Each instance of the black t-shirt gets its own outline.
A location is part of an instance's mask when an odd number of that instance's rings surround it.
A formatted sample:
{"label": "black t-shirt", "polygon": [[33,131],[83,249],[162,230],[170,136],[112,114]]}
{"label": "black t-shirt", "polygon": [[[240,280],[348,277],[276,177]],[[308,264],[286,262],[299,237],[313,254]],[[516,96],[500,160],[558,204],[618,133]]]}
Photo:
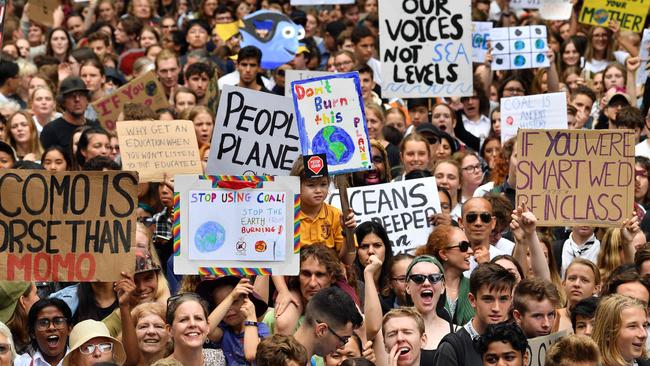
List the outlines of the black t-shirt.
{"label": "black t-shirt", "polygon": [[[68,123],[63,117],[59,117],[44,126],[40,136],[41,144],[45,150],[52,146],[58,145],[71,154],[71,139],[74,132],[79,126]],[[100,126],[96,120],[86,120],[86,125],[95,126]]]}

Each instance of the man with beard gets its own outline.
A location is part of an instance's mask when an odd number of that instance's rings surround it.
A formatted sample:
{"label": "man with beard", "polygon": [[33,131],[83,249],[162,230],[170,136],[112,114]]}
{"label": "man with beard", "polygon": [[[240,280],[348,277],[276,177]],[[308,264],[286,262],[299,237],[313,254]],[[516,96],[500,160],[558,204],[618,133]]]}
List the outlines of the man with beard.
{"label": "man with beard", "polygon": [[87,120],[84,115],[90,99],[90,93],[82,79],[78,77],[70,76],[61,82],[57,101],[64,111],[63,116],[56,119],[45,125],[41,133],[40,138],[42,145],[45,150],[54,145],[59,145],[66,151],[71,151],[71,145],[72,136],[77,128],[86,125],[100,126],[96,120]]}

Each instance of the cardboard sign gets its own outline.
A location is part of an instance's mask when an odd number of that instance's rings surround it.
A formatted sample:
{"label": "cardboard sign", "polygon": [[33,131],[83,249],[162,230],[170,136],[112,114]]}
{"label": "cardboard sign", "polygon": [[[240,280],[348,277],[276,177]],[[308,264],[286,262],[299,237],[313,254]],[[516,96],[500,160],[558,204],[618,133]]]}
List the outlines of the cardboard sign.
{"label": "cardboard sign", "polygon": [[643,1],[629,0],[585,0],[579,16],[579,22],[592,25],[604,27],[608,27],[610,20],[618,20],[621,29],[626,29],[635,32],[641,32],[645,23],[645,20],[650,4]]}
{"label": "cardboard sign", "polygon": [[352,72],[296,81],[291,84],[294,106],[300,134],[300,142],[303,155],[326,154],[329,173],[333,175],[372,169],[372,160],[362,95],[358,73]]}
{"label": "cardboard sign", "polygon": [[540,15],[544,20],[568,20],[571,16],[573,9],[573,5],[570,0],[541,0],[541,5],[539,9]]}
{"label": "cardboard sign", "polygon": [[318,178],[323,177],[328,175],[327,163],[325,154],[319,154],[315,155],[307,155],[303,157],[304,169],[306,178]]}
{"label": "cardboard sign", "polygon": [[443,1],[379,0],[380,38],[382,68],[381,75],[383,97],[415,98],[453,96],[471,96],[473,88],[472,69],[471,0]]}
{"label": "cardboard sign", "polygon": [[203,172],[198,150],[196,135],[192,121],[183,120],[165,121],[147,121],[121,121],[117,123],[117,132],[119,137],[123,167],[127,170],[137,171],[141,182],[163,182],[165,175],[172,176],[179,174],[199,174]]}
{"label": "cardboard sign", "polygon": [[354,0],[291,0],[290,3],[293,6],[297,6],[318,5],[323,5],[346,4],[352,4],[356,1]]}
{"label": "cardboard sign", "polygon": [[[436,182],[434,177],[422,178],[361,187],[347,188],[350,206],[354,212],[357,223],[368,221],[375,221],[383,225],[387,232],[393,249],[394,254],[414,251],[418,247],[425,244],[433,227],[428,220],[428,217],[441,211]],[[333,206],[338,207],[339,197],[339,191],[333,191],[327,199]]]}
{"label": "cardboard sign", "polygon": [[544,366],[545,362],[546,354],[549,348],[555,343],[567,335],[569,331],[566,330],[554,333],[544,336],[528,339],[528,345],[529,361],[527,366]]}
{"label": "cardboard sign", "polygon": [[547,32],[546,26],[523,26],[520,27],[493,28],[490,32],[490,41],[492,46],[493,60],[491,66],[493,70],[504,70],[549,67],[549,60],[547,56],[548,49]]}
{"label": "cardboard sign", "polygon": [[517,9],[539,9],[541,5],[539,0],[511,0],[510,5],[512,8]]}
{"label": "cardboard sign", "polygon": [[302,70],[285,70],[285,96],[292,97],[291,85],[293,81],[302,80],[319,77],[331,75],[336,74],[329,72],[322,71]]}
{"label": "cardboard sign", "polygon": [[219,77],[217,71],[216,73],[216,69],[213,76],[209,81],[205,97],[205,104],[208,109],[215,115],[217,114],[218,110],[219,94],[218,81]]}
{"label": "cardboard sign", "polygon": [[485,62],[485,58],[488,50],[488,40],[490,31],[493,27],[493,22],[472,22],[472,63],[481,63]]}
{"label": "cardboard sign", "polygon": [[300,154],[300,145],[298,128],[294,120],[293,106],[289,98],[239,87],[224,85],[221,95],[220,104],[216,118],[206,172],[211,175],[289,175],[294,162]]}
{"label": "cardboard sign", "polygon": [[518,157],[516,186],[517,204],[525,203],[538,219],[538,226],[565,226],[584,225],[600,227],[618,226],[633,214],[635,176],[634,159],[635,154],[634,131],[630,130],[534,130],[520,129],[518,135],[516,148]]}
{"label": "cardboard sign", "polygon": [[501,110],[501,141],[504,143],[511,138],[516,136],[518,129],[522,128],[531,129],[568,129],[568,123],[566,109],[566,94],[563,92],[559,92],[516,97],[502,98],[500,102]]}
{"label": "cardboard sign", "polygon": [[135,103],[147,105],[154,111],[164,108],[168,108],[169,106],[164,90],[153,71],[150,71],[124,85],[111,94],[91,104],[97,113],[98,119],[100,123],[106,130],[111,131],[115,130],[117,118],[122,111],[125,103]]}
{"label": "cardboard sign", "polygon": [[56,8],[60,5],[58,0],[28,0],[29,5],[27,15],[30,20],[45,26],[50,27],[54,27],[54,19],[53,15]]}
{"label": "cardboard sign", "polygon": [[298,177],[245,176],[247,177],[179,175],[175,177],[175,201],[179,202],[173,228],[175,245],[174,260],[174,274],[202,274],[223,275],[228,274],[251,275],[297,275],[299,270],[299,258],[300,242],[298,214],[300,210],[300,185]]}
{"label": "cardboard sign", "polygon": [[115,281],[121,279],[121,272],[134,272],[135,258],[131,249],[135,247],[137,195],[137,177],[133,172],[117,171],[91,172],[59,172],[20,170],[3,170],[0,179],[0,280],[85,282],[102,281]]}

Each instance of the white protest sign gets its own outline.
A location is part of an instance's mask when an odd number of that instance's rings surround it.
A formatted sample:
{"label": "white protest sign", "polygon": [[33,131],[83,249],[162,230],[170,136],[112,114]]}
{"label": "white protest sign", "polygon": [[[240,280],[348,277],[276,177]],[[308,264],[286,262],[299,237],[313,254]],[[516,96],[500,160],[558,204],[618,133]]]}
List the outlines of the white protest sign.
{"label": "white protest sign", "polygon": [[329,174],[333,175],[372,169],[371,153],[359,77],[358,73],[352,72],[296,81],[291,84],[293,99],[300,137],[302,155],[322,154],[326,155]]}
{"label": "white protest sign", "polygon": [[292,97],[292,93],[290,87],[293,81],[302,80],[319,77],[330,75],[333,75],[334,73],[322,71],[302,70],[285,70],[285,96]]}
{"label": "white protest sign", "polygon": [[299,131],[294,119],[292,102],[290,98],[233,86],[225,85],[221,93],[206,171],[209,175],[282,175],[287,176],[300,153]]}
{"label": "white protest sign", "polygon": [[540,5],[540,0],[511,0],[509,4],[512,8],[517,9],[536,9],[540,8],[541,4]]}
{"label": "white protest sign", "polygon": [[550,93],[527,96],[523,96],[504,98],[500,99],[501,113],[501,139],[502,143],[513,137],[517,136],[517,132],[519,128],[530,129],[568,129],[566,97],[564,92]]}
{"label": "white protest sign", "polygon": [[639,52],[639,56],[641,59],[641,65],[637,71],[637,75],[636,84],[640,85],[644,84],[648,76],[647,65],[650,58],[650,49],[650,29],[644,29],[641,43]]}
{"label": "white protest sign", "polygon": [[324,5],[345,4],[352,4],[356,1],[354,0],[291,0],[290,3],[292,6],[311,5]]}
{"label": "white protest sign", "polygon": [[[441,211],[436,182],[434,177],[398,181],[389,183],[349,188],[347,190],[351,209],[354,211],[356,222],[375,221],[381,223],[387,231],[393,250],[394,254],[414,251],[419,246],[426,244],[427,239],[433,227],[428,221],[428,217]],[[331,192],[327,200],[337,208],[339,200],[339,190]]]}
{"label": "white protest sign", "polygon": [[547,56],[548,49],[547,32],[546,26],[523,26],[521,27],[493,28],[490,32],[490,41],[492,48],[493,60],[491,66],[492,70],[500,70],[521,69],[549,67],[549,60]]}
{"label": "white protest sign", "polygon": [[568,330],[564,330],[559,332],[554,333],[544,336],[528,339],[528,345],[529,361],[527,366],[544,366],[546,354],[549,348],[555,343],[559,340],[564,337],[568,334]]}
{"label": "white protest sign", "polygon": [[493,27],[493,22],[472,22],[472,63],[481,63],[485,62],[485,58],[488,50],[488,40],[490,31]]}
{"label": "white protest sign", "polygon": [[541,0],[541,5],[539,8],[540,15],[542,19],[549,20],[565,20],[569,19],[573,10],[573,5],[570,0]]}
{"label": "white protest sign", "polygon": [[471,0],[439,1],[379,0],[380,30],[382,97],[415,98],[453,96],[472,96],[473,85],[472,72]]}

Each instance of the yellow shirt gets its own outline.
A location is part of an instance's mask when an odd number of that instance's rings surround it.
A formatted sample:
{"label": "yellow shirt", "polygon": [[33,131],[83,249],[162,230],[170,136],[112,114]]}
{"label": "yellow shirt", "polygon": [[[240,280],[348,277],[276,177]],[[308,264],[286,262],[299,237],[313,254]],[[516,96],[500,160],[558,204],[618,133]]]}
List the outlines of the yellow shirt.
{"label": "yellow shirt", "polygon": [[344,239],[341,224],[341,212],[336,208],[324,202],[316,218],[312,218],[306,215],[302,211],[299,213],[300,227],[300,235],[301,245],[309,245],[320,242],[324,243],[327,247],[332,248],[339,252],[344,244]]}

